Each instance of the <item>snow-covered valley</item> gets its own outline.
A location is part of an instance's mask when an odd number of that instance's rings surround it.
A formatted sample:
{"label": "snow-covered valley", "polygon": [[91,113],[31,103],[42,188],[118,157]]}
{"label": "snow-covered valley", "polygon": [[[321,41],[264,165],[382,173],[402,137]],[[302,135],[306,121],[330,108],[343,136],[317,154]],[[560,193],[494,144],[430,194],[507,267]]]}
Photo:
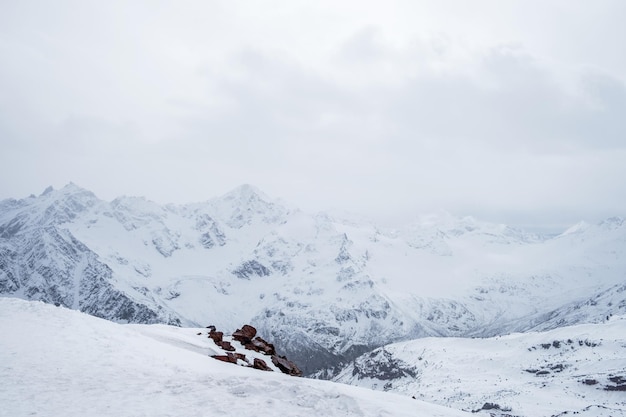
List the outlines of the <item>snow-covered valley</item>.
{"label": "snow-covered valley", "polygon": [[344,369],[334,380],[378,390],[400,393],[430,402],[454,408],[499,416],[558,416],[571,414],[589,416],[626,416],[626,316],[613,317],[606,323],[571,326],[545,332],[506,335],[486,339],[470,338],[427,338],[388,345],[359,357]]}

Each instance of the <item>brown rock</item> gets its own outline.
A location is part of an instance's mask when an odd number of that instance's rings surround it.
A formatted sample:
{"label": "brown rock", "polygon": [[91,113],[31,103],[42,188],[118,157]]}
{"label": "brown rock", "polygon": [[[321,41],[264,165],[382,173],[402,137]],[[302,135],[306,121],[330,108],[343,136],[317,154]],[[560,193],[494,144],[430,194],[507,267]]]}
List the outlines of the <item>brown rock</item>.
{"label": "brown rock", "polygon": [[223,339],[223,332],[213,331],[211,331],[208,337],[214,340],[215,343],[219,345],[220,341],[221,343]]}
{"label": "brown rock", "polygon": [[233,334],[233,339],[238,341],[245,345],[250,343],[256,334],[256,329],[249,325],[244,325],[242,329],[237,329]]}
{"label": "brown rock", "polygon": [[273,371],[266,363],[266,362],[261,359],[257,358],[255,358],[253,362],[253,368],[265,371]]}
{"label": "brown rock", "polygon": [[250,350],[252,350],[256,352],[259,352],[258,346],[257,348],[253,343],[254,342],[250,342],[243,345],[245,349]]}
{"label": "brown rock", "polygon": [[249,365],[249,362],[244,354],[227,352],[227,354],[225,355],[216,355],[212,356],[214,359],[229,363],[236,364],[237,364],[239,359],[240,360],[247,362]]}
{"label": "brown rock", "polygon": [[302,371],[292,362],[288,360],[285,356],[281,356],[273,355],[271,358],[274,365],[278,367],[282,372],[288,374],[292,376],[298,376],[298,377],[302,376]]}
{"label": "brown rock", "polygon": [[269,343],[260,337],[256,337],[251,343],[252,346],[254,346],[254,350],[258,352],[261,352],[267,355],[275,355],[275,348],[273,344]]}
{"label": "brown rock", "polygon": [[215,343],[224,350],[229,351],[235,351],[235,349],[231,344],[230,342],[226,341],[222,341],[218,343]]}
{"label": "brown rock", "polygon": [[225,355],[214,355],[212,356],[214,359],[229,363],[232,363],[236,364],[237,362],[236,358],[232,354],[229,354]]}

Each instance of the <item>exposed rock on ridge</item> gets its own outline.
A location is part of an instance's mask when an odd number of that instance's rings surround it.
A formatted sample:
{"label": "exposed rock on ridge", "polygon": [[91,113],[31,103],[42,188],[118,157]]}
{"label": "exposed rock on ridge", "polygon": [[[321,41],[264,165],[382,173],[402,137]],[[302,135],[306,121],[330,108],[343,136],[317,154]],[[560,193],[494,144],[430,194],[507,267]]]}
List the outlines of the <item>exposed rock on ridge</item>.
{"label": "exposed rock on ridge", "polygon": [[[270,357],[272,363],[282,372],[292,376],[302,376],[302,372],[295,363],[283,356],[276,355],[274,345],[255,335],[258,331],[252,326],[246,324],[241,329],[237,329],[232,335],[232,340],[238,342],[243,348],[264,354]],[[252,364],[245,354],[238,352],[233,353],[236,349],[230,342],[223,340],[223,332],[217,331],[215,326],[208,326],[209,331],[208,337],[214,340],[215,344],[223,350],[227,351],[225,355],[213,355],[212,357],[220,361],[252,367],[256,369],[267,371],[273,371],[262,358],[253,358]],[[202,336],[202,333],[197,334]]]}

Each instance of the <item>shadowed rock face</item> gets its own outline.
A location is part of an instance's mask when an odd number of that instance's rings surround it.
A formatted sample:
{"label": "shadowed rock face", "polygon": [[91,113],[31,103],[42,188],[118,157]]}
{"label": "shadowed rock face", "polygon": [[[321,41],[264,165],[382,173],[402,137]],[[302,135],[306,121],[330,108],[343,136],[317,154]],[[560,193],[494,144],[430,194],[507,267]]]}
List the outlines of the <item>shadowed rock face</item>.
{"label": "shadowed rock face", "polygon": [[217,344],[221,343],[223,339],[223,332],[219,331],[211,330],[209,334],[209,338],[210,338]]}
{"label": "shadowed rock face", "polygon": [[267,366],[266,362],[261,359],[257,358],[255,358],[253,362],[253,368],[265,371],[272,371],[272,369]]}
{"label": "shadowed rock face", "polygon": [[[260,337],[257,336],[251,343],[252,350],[263,353],[267,355],[275,355],[275,348],[273,344],[269,343]],[[245,345],[247,349],[250,349],[249,345]]]}
{"label": "shadowed rock face", "polygon": [[249,325],[244,325],[241,329],[237,329],[233,334],[233,339],[240,342],[245,345],[251,343],[257,332],[255,328]]}
{"label": "shadowed rock face", "polygon": [[362,378],[371,378],[378,379],[382,381],[386,381],[398,379],[404,377],[416,378],[417,374],[417,370],[400,360],[396,358],[389,352],[383,348],[372,352],[368,355],[363,356],[354,362],[353,375]]}
{"label": "shadowed rock face", "polygon": [[[22,292],[27,299],[38,300],[71,308],[99,317],[120,322],[163,323],[181,326],[180,320],[175,316],[133,300],[129,295],[115,288],[113,284],[113,273],[109,266],[102,262],[97,254],[76,239],[68,230],[60,229],[54,226],[44,228],[27,230],[11,238],[9,243],[16,250],[4,250],[0,247],[0,292],[5,293]],[[23,261],[24,265],[19,264],[18,259]]]}
{"label": "shadowed rock face", "polygon": [[270,275],[270,270],[259,262],[255,260],[245,262],[232,272],[233,274],[242,279],[249,279],[254,276],[260,277],[264,277]]}
{"label": "shadowed rock face", "polygon": [[285,356],[281,356],[273,355],[272,358],[272,362],[284,373],[294,376],[302,376],[302,371],[292,362],[288,360]]}

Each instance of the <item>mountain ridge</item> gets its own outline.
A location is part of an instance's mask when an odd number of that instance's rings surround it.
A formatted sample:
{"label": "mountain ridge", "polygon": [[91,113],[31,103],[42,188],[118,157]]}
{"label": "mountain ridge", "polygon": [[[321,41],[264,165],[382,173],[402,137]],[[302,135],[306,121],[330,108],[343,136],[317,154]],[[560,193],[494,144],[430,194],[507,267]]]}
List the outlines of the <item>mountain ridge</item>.
{"label": "mountain ridge", "polygon": [[[58,190],[48,189],[38,197],[0,201],[0,294],[61,304],[116,321],[157,322],[194,326],[211,323],[231,333],[244,320],[281,343],[280,348],[309,374],[338,366],[360,354],[389,342],[428,336],[491,336],[508,332],[600,320],[609,313],[622,311],[622,293],[617,291],[626,281],[626,231],[622,217],[611,218],[598,225],[589,225],[548,237],[468,217],[460,218],[441,213],[420,219],[404,228],[388,229],[361,220],[343,219],[322,213],[312,215],[274,200],[253,186],[244,185],[220,197],[185,205],[160,205],[144,198],[119,197],[107,203],[73,183]],[[613,305],[600,309],[583,301],[603,292]]]}

